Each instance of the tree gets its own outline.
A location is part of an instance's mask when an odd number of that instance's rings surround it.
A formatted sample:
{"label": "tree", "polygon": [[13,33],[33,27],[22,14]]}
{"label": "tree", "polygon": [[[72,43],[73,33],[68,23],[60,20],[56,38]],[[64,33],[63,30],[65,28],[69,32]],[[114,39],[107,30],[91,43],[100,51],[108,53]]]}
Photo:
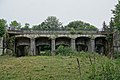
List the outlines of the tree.
{"label": "tree", "polygon": [[105,21],[103,22],[103,26],[102,30],[104,31],[108,31],[108,26],[107,26]]}
{"label": "tree", "polygon": [[112,10],[113,16],[114,28],[116,28],[120,33],[120,0],[118,0],[118,4],[116,5],[115,6],[115,10]]}
{"label": "tree", "polygon": [[105,20],[103,23],[103,31],[107,32],[106,33],[107,47],[107,49],[105,53],[107,53],[107,54],[108,57],[112,57],[113,55],[113,37],[112,33],[114,28],[112,27],[114,27],[114,23],[111,17],[111,22],[110,20],[109,25],[106,25]]}
{"label": "tree", "polygon": [[43,29],[56,29],[61,27],[62,25],[62,23],[58,21],[60,20],[58,19],[54,16],[51,16],[47,17],[47,19],[43,22],[42,22],[40,27]]}
{"label": "tree", "polygon": [[30,28],[29,29],[30,24],[29,23],[25,23],[24,27],[21,29],[25,30],[29,30]]}
{"label": "tree", "polygon": [[41,25],[39,24],[40,25],[36,25],[32,26],[32,30],[40,30],[41,29]]}
{"label": "tree", "polygon": [[19,23],[15,20],[11,22],[10,25],[12,27],[15,29],[20,29],[21,28],[21,24]]}
{"label": "tree", "polygon": [[66,27],[68,29],[75,28],[73,29],[77,29],[80,28],[78,29],[82,28],[80,29],[84,28],[83,23],[82,21],[73,21],[69,23]]}
{"label": "tree", "polygon": [[76,20],[78,21],[74,21],[70,22],[67,26],[64,27],[67,29],[71,29],[72,28],[76,30],[78,29],[82,29],[86,30],[84,29],[89,30],[98,30],[95,26],[91,25],[88,23],[82,22],[84,21]]}
{"label": "tree", "polygon": [[114,23],[112,17],[111,20],[109,23],[109,31],[112,32],[113,32],[114,28]]}
{"label": "tree", "polygon": [[2,19],[0,19],[0,37],[4,37],[2,36],[4,35],[6,30],[5,30],[7,25],[6,22],[7,24],[6,20]]}

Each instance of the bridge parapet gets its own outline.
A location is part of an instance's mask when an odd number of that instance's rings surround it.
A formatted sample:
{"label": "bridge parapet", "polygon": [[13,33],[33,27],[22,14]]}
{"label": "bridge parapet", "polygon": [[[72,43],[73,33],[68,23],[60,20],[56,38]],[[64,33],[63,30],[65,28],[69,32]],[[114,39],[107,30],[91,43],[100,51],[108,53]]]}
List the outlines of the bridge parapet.
{"label": "bridge parapet", "polygon": [[95,37],[93,38],[102,37],[107,37],[104,35],[96,34],[92,35],[88,34],[84,35],[86,34],[77,34],[71,35],[73,34],[57,34],[59,35],[53,34],[47,34],[49,35],[45,34],[21,34],[19,35],[15,35],[15,37],[21,37],[34,38],[43,37],[47,37],[52,39],[55,38],[53,39],[60,37],[66,37],[76,39],[78,37],[86,37],[90,38]]}
{"label": "bridge parapet", "polygon": [[81,30],[77,31],[63,31],[65,30],[61,31],[53,31],[49,30],[51,31],[47,30],[48,31],[44,30],[43,31],[39,30],[8,30],[8,33],[11,34],[106,34],[106,32],[100,31],[85,31]]}

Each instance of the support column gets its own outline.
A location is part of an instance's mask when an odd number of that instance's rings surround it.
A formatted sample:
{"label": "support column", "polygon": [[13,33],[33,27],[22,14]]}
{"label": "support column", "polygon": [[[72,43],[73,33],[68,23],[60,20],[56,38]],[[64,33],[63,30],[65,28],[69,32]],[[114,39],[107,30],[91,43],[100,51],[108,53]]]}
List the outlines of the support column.
{"label": "support column", "polygon": [[91,39],[91,52],[95,52],[95,39]]}
{"label": "support column", "polygon": [[0,55],[2,55],[3,51],[3,38],[4,37],[0,38]]}
{"label": "support column", "polygon": [[52,39],[51,42],[52,46],[51,44],[52,50],[51,51],[52,55],[55,55],[55,39]]}
{"label": "support column", "polygon": [[35,40],[36,39],[32,38],[30,40],[30,55],[36,55],[36,51]]}
{"label": "support column", "polygon": [[16,55],[16,45],[15,36],[14,39],[14,55]]}
{"label": "support column", "polygon": [[88,52],[92,52],[91,49],[91,41],[90,39],[87,43],[88,48]]}
{"label": "support column", "polygon": [[71,48],[74,50],[76,50],[75,43],[75,39],[71,39]]}

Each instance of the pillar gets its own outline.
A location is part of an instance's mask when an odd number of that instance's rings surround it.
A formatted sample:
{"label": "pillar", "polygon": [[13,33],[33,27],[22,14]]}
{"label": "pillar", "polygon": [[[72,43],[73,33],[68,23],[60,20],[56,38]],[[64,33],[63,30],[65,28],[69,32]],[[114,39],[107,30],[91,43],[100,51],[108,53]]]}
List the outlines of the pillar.
{"label": "pillar", "polygon": [[3,51],[3,38],[4,37],[0,38],[0,55],[2,55]]}
{"label": "pillar", "polygon": [[36,39],[32,38],[30,40],[30,55],[36,55],[36,51],[35,40]]}
{"label": "pillar", "polygon": [[14,55],[16,55],[16,45],[15,36],[14,39]]}
{"label": "pillar", "polygon": [[76,50],[75,43],[75,39],[71,39],[71,48],[74,50]]}
{"label": "pillar", "polygon": [[88,48],[88,52],[92,52],[91,49],[91,40],[88,40],[87,44]]}
{"label": "pillar", "polygon": [[95,39],[91,39],[91,52],[95,52]]}
{"label": "pillar", "polygon": [[55,39],[52,39],[51,42],[52,46],[51,44],[52,50],[51,51],[52,55],[55,55]]}

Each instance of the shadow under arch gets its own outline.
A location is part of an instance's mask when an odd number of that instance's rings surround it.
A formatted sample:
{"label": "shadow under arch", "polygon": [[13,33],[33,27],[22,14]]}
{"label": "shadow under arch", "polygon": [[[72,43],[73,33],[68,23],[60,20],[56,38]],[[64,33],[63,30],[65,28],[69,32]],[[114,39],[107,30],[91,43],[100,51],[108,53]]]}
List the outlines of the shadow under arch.
{"label": "shadow under arch", "polygon": [[42,37],[44,36],[35,38],[36,51],[36,55],[42,55],[40,54],[45,53],[45,51],[51,51],[51,39],[48,37]]}
{"label": "shadow under arch", "polygon": [[60,45],[67,47],[70,47],[71,45],[71,38],[70,37],[62,36],[61,37],[57,37],[55,40],[55,46],[56,50]]}
{"label": "shadow under arch", "polygon": [[78,52],[81,51],[89,51],[90,49],[89,45],[90,47],[90,38],[89,37],[81,36],[79,37],[78,37],[75,39],[76,49]]}
{"label": "shadow under arch", "polygon": [[100,36],[98,37],[96,37],[95,40],[95,51],[100,54],[105,54],[106,56],[106,53],[105,53],[107,50],[107,42],[106,37]]}
{"label": "shadow under arch", "polygon": [[19,57],[29,55],[30,51],[30,38],[26,37],[15,37],[15,53],[17,57]]}

